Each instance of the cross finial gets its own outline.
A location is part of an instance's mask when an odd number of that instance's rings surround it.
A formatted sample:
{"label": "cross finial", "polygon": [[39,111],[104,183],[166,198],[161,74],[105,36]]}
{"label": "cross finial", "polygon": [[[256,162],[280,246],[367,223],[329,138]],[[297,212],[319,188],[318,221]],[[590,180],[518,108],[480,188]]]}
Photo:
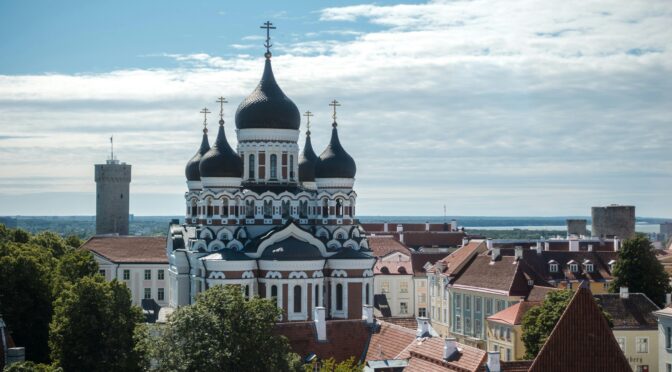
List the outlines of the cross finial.
{"label": "cross finial", "polygon": [[207,107],[205,107],[199,112],[202,113],[204,116],[204,120],[203,124],[204,126],[204,130],[207,130],[207,115],[212,112],[210,112]]}
{"label": "cross finial", "polygon": [[224,124],[223,113],[223,108],[225,103],[229,103],[228,102],[223,96],[220,96],[217,100],[217,101],[215,102],[220,103],[220,124]]}
{"label": "cross finial", "polygon": [[310,135],[310,119],[313,115],[314,116],[311,111],[306,111],[304,114],[304,115],[307,119],[307,135]]}
{"label": "cross finial", "polygon": [[270,48],[273,46],[270,42],[270,30],[272,29],[276,29],[276,27],[269,21],[267,21],[259,28],[266,29],[266,40],[264,46],[265,46],[267,50],[265,54],[266,58],[270,58],[271,56]]}
{"label": "cross finial", "polygon": [[333,107],[333,114],[332,116],[334,121],[333,122],[332,126],[336,127],[336,123],[337,115],[336,108],[342,105],[335,99],[328,105]]}

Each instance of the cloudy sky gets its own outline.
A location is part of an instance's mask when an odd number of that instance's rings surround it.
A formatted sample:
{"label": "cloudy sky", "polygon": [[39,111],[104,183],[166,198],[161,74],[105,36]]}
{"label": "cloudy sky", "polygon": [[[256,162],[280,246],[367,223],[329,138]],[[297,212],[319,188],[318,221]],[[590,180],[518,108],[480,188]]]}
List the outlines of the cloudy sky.
{"label": "cloudy sky", "polygon": [[330,126],[328,101],[340,100],[339,126],[342,143],[357,162],[358,213],[362,215],[442,215],[444,203],[449,215],[531,216],[589,215],[591,205],[636,204],[638,216],[672,217],[672,4],[668,0],[459,1],[404,2],[318,1],[289,2],[269,1],[117,1],[113,2],[0,0],[0,215],[62,215],[95,213],[93,166],[108,157],[110,135],[114,135],[118,158],[133,165],[131,212],[140,215],[177,215],[183,212],[184,166],[200,144],[201,107],[216,111],[216,96],[227,96],[227,137],[235,145],[233,114],[239,102],[254,89],[263,69],[263,32],[258,25],[269,19],[279,28],[273,33],[275,78],[300,109],[313,111],[313,145],[319,154],[328,141]]}

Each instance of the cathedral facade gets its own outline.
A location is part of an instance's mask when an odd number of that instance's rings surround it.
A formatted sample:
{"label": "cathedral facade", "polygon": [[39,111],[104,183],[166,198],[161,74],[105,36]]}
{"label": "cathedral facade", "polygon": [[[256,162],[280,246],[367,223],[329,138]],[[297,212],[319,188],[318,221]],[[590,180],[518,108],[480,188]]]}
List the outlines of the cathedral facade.
{"label": "cathedral facade", "polygon": [[[357,165],[340,143],[336,118],[337,101],[333,101],[334,117],[329,145],[318,157],[312,149],[309,125],[301,153],[298,145],[301,116],[297,107],[284,93],[276,82],[272,69],[269,37],[267,37],[263,76],[254,91],[240,103],[235,115],[237,150],[230,146],[225,135],[222,97],[218,131],[214,144],[210,147],[207,129],[203,130],[202,143],[195,155],[187,163],[185,172],[188,190],[185,194],[185,224],[171,224],[167,242],[169,262],[169,301],[171,308],[193,303],[197,294],[214,285],[238,285],[245,295],[274,299],[283,312],[283,321],[312,320],[314,308],[324,307],[327,319],[343,319],[362,318],[362,305],[373,303],[373,267],[375,262],[362,229],[355,217],[357,193],[353,190]],[[311,115],[307,112],[308,126]]]}

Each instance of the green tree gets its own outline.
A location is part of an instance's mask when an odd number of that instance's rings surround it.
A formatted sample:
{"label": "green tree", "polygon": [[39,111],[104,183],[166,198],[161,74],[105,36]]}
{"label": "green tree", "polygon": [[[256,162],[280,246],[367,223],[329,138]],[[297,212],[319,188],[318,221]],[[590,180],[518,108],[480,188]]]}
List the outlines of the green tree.
{"label": "green tree", "polygon": [[52,360],[66,371],[131,371],[138,370],[139,357],[135,351],[134,329],[143,319],[140,309],[132,305],[129,291],[124,284],[116,281],[107,282],[101,277],[97,275],[92,277],[84,277],[70,286],[66,287],[55,302],[53,318],[50,327],[49,343]]}
{"label": "green tree", "polygon": [[665,302],[665,294],[671,291],[668,275],[661,264],[656,257],[650,242],[646,237],[638,235],[633,238],[623,241],[622,247],[619,251],[618,258],[613,271],[614,280],[610,285],[610,292],[618,293],[621,287],[628,287],[630,292],[640,292],[645,294],[655,303],[659,306],[664,306]]}
{"label": "green tree", "polygon": [[93,276],[98,274],[99,267],[91,252],[83,250],[70,250],[62,256],[59,260],[55,270],[54,287],[54,292],[56,296],[63,290],[66,285],[74,283],[78,280],[86,276]]}
{"label": "green tree", "polygon": [[[344,361],[337,363],[334,358],[330,358],[326,360],[319,362],[319,366],[317,371],[322,372],[359,372],[363,370],[362,364],[356,362],[354,357],[350,357],[350,358]],[[314,364],[308,364],[303,366],[305,372],[311,372],[316,370]]]}
{"label": "green tree", "polygon": [[290,360],[293,356],[286,339],[273,333],[274,326],[281,313],[274,302],[266,299],[254,298],[247,300],[243,297],[240,288],[233,286],[215,286],[197,296],[197,301],[192,305],[179,308],[172,314],[166,326],[159,332],[159,336],[149,342],[152,359],[157,362],[153,370],[162,371],[263,371],[272,370],[277,371],[290,370]]}
{"label": "green tree", "polygon": [[56,367],[46,364],[36,364],[30,361],[25,361],[23,362],[15,363],[9,366],[5,367],[4,372],[64,372],[61,368]]}
{"label": "green tree", "polygon": [[17,228],[12,230],[12,241],[16,242],[17,243],[28,243],[31,238],[31,234],[27,231],[23,229],[19,228]]}
{"label": "green tree", "polygon": [[49,250],[55,258],[59,258],[72,249],[68,246],[63,238],[57,234],[53,232],[49,231],[43,231],[38,234],[33,236],[30,241],[35,244]]}
{"label": "green tree", "polygon": [[49,324],[52,313],[52,272],[55,262],[50,252],[31,244],[19,244],[12,242],[0,242],[0,311],[17,344],[26,348],[26,359],[38,362],[45,362],[49,360],[48,340]]}
{"label": "green tree", "polygon": [[69,235],[65,240],[66,245],[74,249],[78,249],[82,246],[84,242],[83,241],[79,236],[75,235]]}

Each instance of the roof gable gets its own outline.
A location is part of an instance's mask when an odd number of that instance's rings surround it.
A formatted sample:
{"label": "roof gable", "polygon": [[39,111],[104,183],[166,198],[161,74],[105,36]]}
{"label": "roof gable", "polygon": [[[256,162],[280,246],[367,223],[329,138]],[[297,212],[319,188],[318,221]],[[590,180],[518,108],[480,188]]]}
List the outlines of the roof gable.
{"label": "roof gable", "polygon": [[104,259],[116,263],[168,263],[166,251],[166,237],[116,236],[93,236],[82,245],[81,249],[90,251]]}

